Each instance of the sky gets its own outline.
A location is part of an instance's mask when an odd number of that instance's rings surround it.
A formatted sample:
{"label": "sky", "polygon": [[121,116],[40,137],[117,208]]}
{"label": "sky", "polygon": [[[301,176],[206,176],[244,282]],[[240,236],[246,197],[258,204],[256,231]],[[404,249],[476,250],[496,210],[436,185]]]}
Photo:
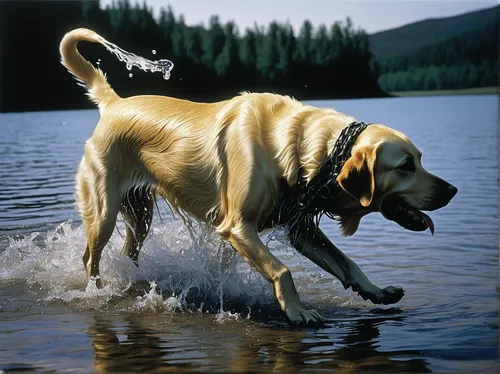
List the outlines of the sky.
{"label": "sky", "polygon": [[[233,20],[241,30],[253,26],[255,21],[260,25],[266,25],[275,20],[283,22],[289,20],[297,32],[303,21],[308,18],[314,25],[324,24],[330,25],[335,21],[344,21],[348,15],[356,27],[360,27],[369,33],[385,30],[424,19],[446,17],[494,6],[498,4],[498,0],[146,0],[147,4],[158,14],[159,9],[170,4],[177,16],[183,14],[188,25],[198,24],[202,22],[206,25],[211,14],[218,14],[222,22]],[[101,6],[111,4],[112,0],[100,0]],[[135,4],[135,0],[130,1]]]}

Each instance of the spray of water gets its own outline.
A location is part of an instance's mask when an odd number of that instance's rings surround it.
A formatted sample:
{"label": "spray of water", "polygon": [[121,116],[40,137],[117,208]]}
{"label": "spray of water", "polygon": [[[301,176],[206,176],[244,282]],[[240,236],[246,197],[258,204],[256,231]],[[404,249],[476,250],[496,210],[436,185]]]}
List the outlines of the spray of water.
{"label": "spray of water", "polygon": [[[130,71],[134,66],[146,72],[161,72],[165,80],[169,79],[171,71],[174,66],[173,62],[167,59],[161,59],[153,61],[134,54],[126,51],[114,44],[107,41],[105,41],[104,44],[107,50],[114,54],[119,60],[125,63],[128,70]],[[152,54],[156,54],[155,50]]]}
{"label": "spray of water", "polygon": [[[276,308],[271,285],[236,254],[233,249],[216,234],[204,226],[191,222],[189,226],[179,219],[168,218],[163,224],[154,219],[147,241],[141,251],[138,268],[128,257],[119,255],[124,240],[120,233],[125,231],[125,223],[120,220],[114,234],[103,252],[101,262],[101,275],[105,286],[99,290],[93,282],[86,283],[81,258],[86,241],[83,228],[64,221],[56,229],[43,233],[34,233],[20,240],[11,239],[5,251],[0,252],[0,283],[21,282],[42,302],[66,305],[81,310],[97,310],[123,311],[135,313],[159,313],[198,312],[215,314],[217,320],[233,319],[243,320]],[[288,252],[289,248],[282,242],[272,240],[270,247]]]}

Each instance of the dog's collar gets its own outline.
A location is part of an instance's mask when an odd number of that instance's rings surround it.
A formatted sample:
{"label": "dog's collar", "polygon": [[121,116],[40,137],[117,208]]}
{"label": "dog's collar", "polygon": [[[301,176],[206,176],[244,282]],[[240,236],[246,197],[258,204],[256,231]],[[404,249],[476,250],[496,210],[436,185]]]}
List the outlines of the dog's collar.
{"label": "dog's collar", "polygon": [[353,122],[346,127],[341,132],[335,143],[330,156],[321,167],[317,175],[308,182],[301,178],[295,186],[286,186],[282,199],[279,210],[276,224],[287,226],[291,228],[300,222],[307,223],[315,218],[318,224],[321,216],[325,211],[327,201],[339,193],[341,188],[336,180],[345,163],[351,155],[352,148],[359,135],[369,126],[363,122]]}
{"label": "dog's collar", "polygon": [[[331,170],[329,174],[324,177],[324,183],[319,182],[320,188],[322,188],[325,184],[329,186],[332,185],[338,186],[337,178],[344,165],[351,155],[352,148],[359,135],[369,126],[363,122],[353,122],[342,130],[334,145],[331,155],[329,158],[321,168],[322,169]],[[318,175],[318,179],[322,180],[321,175],[321,171]]]}

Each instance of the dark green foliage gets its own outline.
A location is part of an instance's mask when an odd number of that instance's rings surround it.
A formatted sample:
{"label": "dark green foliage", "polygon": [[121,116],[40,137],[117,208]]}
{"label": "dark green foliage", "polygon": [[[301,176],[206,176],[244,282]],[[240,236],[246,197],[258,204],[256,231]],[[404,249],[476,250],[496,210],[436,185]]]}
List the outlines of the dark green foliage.
{"label": "dark green foliage", "polygon": [[485,61],[497,61],[499,56],[498,53],[498,24],[494,23],[439,43],[435,43],[425,47],[420,48],[412,52],[386,59],[379,59],[380,73],[388,73],[416,68],[428,67],[432,65],[441,65],[450,66],[457,65],[457,61],[466,64],[480,65]]}
{"label": "dark green foliage", "polygon": [[[62,107],[69,107],[76,102],[74,83],[67,80],[67,71],[59,64],[58,45],[69,24],[78,25],[83,17],[82,4],[77,2],[58,2],[45,3],[35,1],[0,1],[0,111],[17,110],[31,110],[54,107],[54,99],[59,100],[55,106]],[[59,90],[68,92],[64,94],[57,94],[51,96],[50,91],[55,89],[56,84]],[[96,12],[95,8],[87,7],[86,12],[87,17]],[[57,3],[57,10],[53,5]]]}
{"label": "dark green foliage", "polygon": [[457,89],[494,86],[498,85],[499,27],[498,23],[493,23],[442,42],[433,44],[402,55],[378,61],[379,81],[380,86],[387,91],[427,90],[442,89]]}
{"label": "dark green foliage", "polygon": [[370,70],[373,63],[366,34],[361,30],[355,30],[349,18],[345,23],[337,22],[329,28],[320,25],[316,30],[309,21],[305,22],[296,37],[290,25],[273,22],[265,28],[256,26],[241,33],[233,23],[222,24],[217,16],[211,16],[207,26],[187,26],[182,16],[176,16],[170,7],[161,10],[157,21],[145,3],[133,4],[127,0],[116,0],[111,7],[100,9],[98,1],[0,1],[0,24],[4,30],[2,44],[0,111],[10,111],[91,107],[71,77],[59,63],[58,45],[65,32],[77,27],[89,27],[124,49],[150,59],[169,58],[175,65],[170,80],[166,81],[158,74],[143,73],[135,68],[131,79],[125,66],[101,46],[82,42],[79,47],[83,55],[94,64],[99,60],[100,66],[117,92],[122,96],[141,94],[162,94],[195,100],[214,101],[232,96],[243,90],[276,92],[292,95],[300,99],[348,97],[371,97],[384,95],[377,85],[377,76]]}

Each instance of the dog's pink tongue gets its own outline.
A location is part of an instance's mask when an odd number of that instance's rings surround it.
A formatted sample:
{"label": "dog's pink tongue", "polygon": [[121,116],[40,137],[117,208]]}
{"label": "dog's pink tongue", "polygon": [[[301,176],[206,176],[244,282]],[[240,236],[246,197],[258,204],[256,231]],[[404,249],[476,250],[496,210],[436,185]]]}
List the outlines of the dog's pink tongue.
{"label": "dog's pink tongue", "polygon": [[427,225],[430,230],[432,235],[434,235],[434,224],[432,220],[429,216],[422,212],[420,212],[424,221]]}

